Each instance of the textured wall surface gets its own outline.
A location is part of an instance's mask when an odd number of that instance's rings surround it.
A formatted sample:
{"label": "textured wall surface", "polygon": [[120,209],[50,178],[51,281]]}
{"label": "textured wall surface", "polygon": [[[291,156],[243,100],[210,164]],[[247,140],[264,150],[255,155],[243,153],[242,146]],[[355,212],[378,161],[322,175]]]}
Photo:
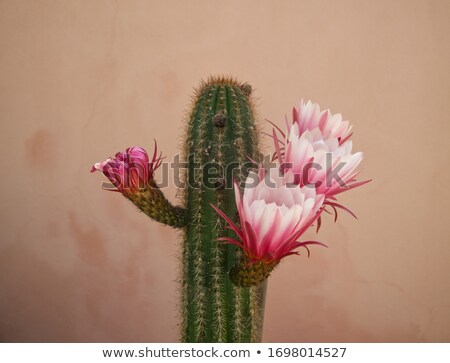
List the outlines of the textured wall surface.
{"label": "textured wall surface", "polygon": [[[312,99],[354,123],[354,149],[366,152],[361,178],[374,178],[373,182],[341,197],[341,201],[358,215],[358,221],[343,213],[336,224],[326,217],[318,238],[330,248],[313,248],[311,258],[293,256],[285,260],[270,278],[264,332],[264,341],[450,342],[450,227],[449,218],[450,50],[450,2],[446,1],[186,1],[47,1],[1,0],[0,5],[0,146],[2,175],[0,197],[0,341],[78,342],[83,341],[175,341],[177,337],[177,257],[180,242],[175,231],[149,220],[118,194],[100,190],[101,174],[90,175],[90,165],[132,145],[152,148],[154,137],[169,160],[178,152],[185,113],[193,87],[210,74],[231,74],[252,84],[259,99],[259,114],[264,132],[271,129],[265,118],[282,125],[284,115],[302,98]],[[177,198],[175,186],[164,190],[173,201]]]}

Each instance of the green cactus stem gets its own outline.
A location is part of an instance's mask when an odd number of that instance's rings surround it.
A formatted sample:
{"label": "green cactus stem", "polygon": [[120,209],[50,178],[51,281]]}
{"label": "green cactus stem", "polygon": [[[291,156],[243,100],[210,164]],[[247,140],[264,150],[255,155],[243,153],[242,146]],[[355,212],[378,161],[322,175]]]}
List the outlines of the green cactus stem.
{"label": "green cactus stem", "polygon": [[178,206],[174,206],[169,202],[153,180],[151,180],[145,188],[136,193],[128,193],[124,195],[131,200],[144,214],[161,223],[177,228],[183,228],[186,224],[186,214],[184,209]]}
{"label": "green cactus stem", "polygon": [[189,115],[185,145],[185,156],[188,167],[184,178],[185,188],[184,193],[186,216],[185,234],[181,259],[181,318],[181,341],[186,342],[255,342],[261,340],[261,335],[266,282],[250,287],[233,283],[229,274],[240,259],[240,254],[236,246],[216,241],[218,237],[232,237],[234,233],[225,228],[224,222],[211,207],[212,203],[230,216],[237,215],[233,186],[233,180],[243,181],[251,168],[256,166],[248,160],[259,160],[258,139],[254,118],[254,107],[251,97],[252,87],[247,84],[241,84],[232,79],[214,77],[201,84],[194,97],[192,110]]}

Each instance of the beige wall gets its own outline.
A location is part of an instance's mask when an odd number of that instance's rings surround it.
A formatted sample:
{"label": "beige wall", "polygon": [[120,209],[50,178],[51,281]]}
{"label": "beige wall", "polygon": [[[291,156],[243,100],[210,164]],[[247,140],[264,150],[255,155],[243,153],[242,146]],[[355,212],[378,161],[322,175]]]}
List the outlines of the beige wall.
{"label": "beige wall", "polygon": [[[176,288],[178,241],[176,232],[149,220],[118,194],[100,191],[101,175],[90,175],[89,166],[128,146],[139,145],[150,148],[155,137],[165,155],[172,157],[179,149],[182,120],[194,85],[210,74],[231,74],[251,83],[259,100],[259,116],[279,123],[301,97],[310,98],[353,121],[355,149],[365,151],[363,177],[375,181],[340,198],[359,216],[359,221],[343,214],[335,225],[328,217],[318,238],[330,245],[329,249],[314,248],[310,260],[304,256],[287,258],[270,279],[264,333],[264,341],[443,341],[450,342],[449,137],[450,2],[446,1],[117,1],[32,1],[4,0],[0,2],[0,86],[1,150],[0,341],[173,341],[177,338]],[[166,192],[174,201],[175,187]],[[262,122],[263,130],[270,131],[270,125]]]}

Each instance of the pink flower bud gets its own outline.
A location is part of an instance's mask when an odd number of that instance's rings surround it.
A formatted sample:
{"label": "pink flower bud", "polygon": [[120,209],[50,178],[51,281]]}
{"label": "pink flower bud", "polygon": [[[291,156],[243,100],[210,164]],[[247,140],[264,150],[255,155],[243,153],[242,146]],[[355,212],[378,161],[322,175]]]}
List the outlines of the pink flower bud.
{"label": "pink flower bud", "polygon": [[118,152],[114,158],[109,158],[105,161],[94,164],[90,172],[101,171],[111,182],[115,188],[104,187],[108,190],[120,191],[124,194],[134,193],[140,190],[144,190],[148,187],[149,183],[153,181],[154,173],[161,163],[161,155],[157,156],[157,146],[155,141],[154,153],[151,162],[147,153],[143,148],[137,146],[128,148],[123,152]]}

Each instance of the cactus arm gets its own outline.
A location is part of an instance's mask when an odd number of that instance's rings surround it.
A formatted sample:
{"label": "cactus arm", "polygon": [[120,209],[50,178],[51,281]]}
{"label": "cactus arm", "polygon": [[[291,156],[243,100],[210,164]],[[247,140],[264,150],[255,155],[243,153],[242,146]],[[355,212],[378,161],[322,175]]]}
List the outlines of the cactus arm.
{"label": "cactus arm", "polygon": [[186,212],[184,208],[178,206],[174,206],[169,202],[153,180],[152,180],[145,189],[133,194],[125,195],[132,202],[145,214],[156,221],[176,228],[183,228],[186,224]]}

